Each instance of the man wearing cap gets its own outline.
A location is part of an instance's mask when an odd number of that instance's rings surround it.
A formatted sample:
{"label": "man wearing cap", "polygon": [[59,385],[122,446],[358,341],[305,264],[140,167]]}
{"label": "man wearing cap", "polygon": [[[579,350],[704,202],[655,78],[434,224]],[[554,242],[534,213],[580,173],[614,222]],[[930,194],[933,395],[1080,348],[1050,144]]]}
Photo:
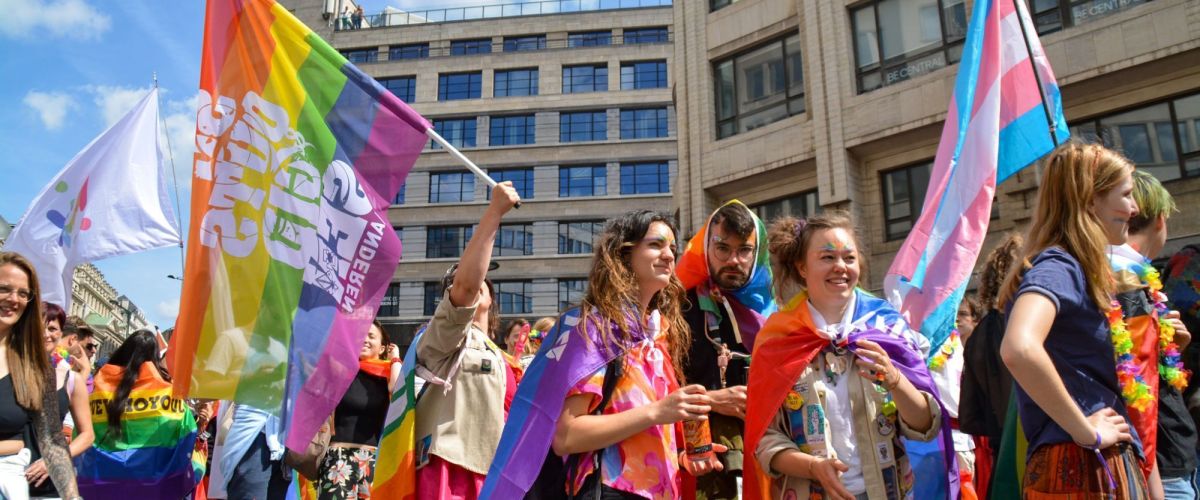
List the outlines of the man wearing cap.
{"label": "man wearing cap", "polygon": [[741,476],[746,395],[745,388],[750,354],[756,335],[768,316],[776,309],[767,249],[766,227],[751,210],[736,199],[727,203],[711,214],[706,224],[689,242],[677,266],[677,273],[687,292],[690,308],[685,307],[684,316],[690,328],[692,343],[684,371],[689,383],[703,384],[713,402],[709,420],[713,442],[725,445],[730,450],[721,457],[725,470],[696,478],[696,499],[733,499],[739,496],[738,480]]}
{"label": "man wearing cap", "polygon": [[477,498],[498,445],[508,410],[520,376],[520,366],[490,339],[498,324],[498,305],[494,302],[495,288],[487,278],[494,241],[503,215],[520,201],[510,182],[501,182],[493,188],[490,203],[458,263],[449,270],[443,280],[444,294],[425,332],[416,343],[417,373],[429,383],[416,407],[417,498],[422,499],[449,498]]}

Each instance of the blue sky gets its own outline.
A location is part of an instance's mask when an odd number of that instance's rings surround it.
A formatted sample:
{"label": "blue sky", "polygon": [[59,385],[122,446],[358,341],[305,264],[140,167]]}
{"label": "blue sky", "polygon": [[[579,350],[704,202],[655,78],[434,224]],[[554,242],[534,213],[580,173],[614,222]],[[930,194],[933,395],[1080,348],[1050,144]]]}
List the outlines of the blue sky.
{"label": "blue sky", "polygon": [[[152,75],[157,74],[161,95],[160,114],[164,122],[164,134],[171,145],[180,188],[183,232],[186,236],[195,105],[203,30],[204,1],[196,0],[0,0],[0,107],[0,122],[8,124],[0,138],[0,215],[12,223],[22,217],[30,202],[76,153],[128,111],[152,87]],[[167,278],[167,274],[182,275],[181,256],[177,247],[102,260],[96,263],[116,289],[132,298],[151,322],[164,328],[175,324],[182,282]],[[496,3],[488,0],[363,0],[364,11],[378,12],[388,5],[407,10]],[[171,158],[167,154],[163,160],[170,168]]]}

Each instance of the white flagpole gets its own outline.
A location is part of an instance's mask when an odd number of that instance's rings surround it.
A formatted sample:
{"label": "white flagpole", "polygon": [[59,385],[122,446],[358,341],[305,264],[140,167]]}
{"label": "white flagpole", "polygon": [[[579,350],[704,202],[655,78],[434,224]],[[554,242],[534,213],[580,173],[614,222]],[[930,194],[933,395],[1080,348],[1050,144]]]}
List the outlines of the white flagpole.
{"label": "white flagpole", "polygon": [[[456,148],[447,141],[431,127],[426,130],[426,135],[443,147],[456,159],[470,170],[479,178],[486,182],[493,189],[498,183]],[[515,204],[515,208],[520,208],[520,202]]]}

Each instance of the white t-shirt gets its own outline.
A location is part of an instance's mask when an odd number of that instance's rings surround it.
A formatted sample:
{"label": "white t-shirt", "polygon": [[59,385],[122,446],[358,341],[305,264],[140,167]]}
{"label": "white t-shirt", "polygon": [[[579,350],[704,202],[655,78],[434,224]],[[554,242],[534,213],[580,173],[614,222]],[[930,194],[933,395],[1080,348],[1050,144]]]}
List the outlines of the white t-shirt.
{"label": "white t-shirt", "polygon": [[[830,442],[837,456],[849,469],[840,476],[843,486],[853,494],[857,495],[867,493],[863,474],[861,461],[855,440],[852,422],[853,418],[849,389],[852,375],[857,372],[852,357],[848,355],[846,368],[837,376],[834,383],[827,385],[831,389],[826,392],[825,412],[830,428]],[[827,339],[833,340],[848,335],[848,327],[853,321],[853,315],[856,305],[856,296],[852,295],[850,301],[840,322],[829,324],[809,301],[807,305],[817,329],[817,334]]]}

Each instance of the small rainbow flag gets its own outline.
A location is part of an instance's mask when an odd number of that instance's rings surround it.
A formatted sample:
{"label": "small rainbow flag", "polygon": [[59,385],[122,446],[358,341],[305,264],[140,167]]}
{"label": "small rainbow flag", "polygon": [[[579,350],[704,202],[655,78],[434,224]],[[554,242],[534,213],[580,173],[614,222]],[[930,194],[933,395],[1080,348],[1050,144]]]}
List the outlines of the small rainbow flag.
{"label": "small rainbow flag", "polygon": [[358,351],[401,256],[400,243],[387,216],[387,208],[426,143],[430,123],[351,63],[273,0],[210,0],[207,5],[196,135],[189,242],[175,356],[175,394],[234,401],[280,414],[288,433],[286,445],[295,451],[304,449],[358,372]]}
{"label": "small rainbow flag", "polygon": [[122,435],[119,439],[108,433],[107,405],[112,400],[125,371],[117,365],[104,365],[95,376],[95,389],[89,398],[93,426],[96,436],[95,444],[76,459],[76,472],[80,495],[87,499],[182,498],[192,491],[204,473],[204,461],[196,462],[195,445],[197,430],[192,411],[185,400],[172,397],[171,384],[162,378],[152,363],[147,362],[142,366],[129,396],[126,409],[121,418]]}
{"label": "small rainbow flag", "polygon": [[401,382],[393,392],[379,443],[378,449],[387,451],[378,455],[371,489],[374,496],[392,500],[406,500],[416,497],[416,446],[415,429],[417,392],[415,383],[416,347],[426,327],[422,326],[416,335],[402,362]]}

